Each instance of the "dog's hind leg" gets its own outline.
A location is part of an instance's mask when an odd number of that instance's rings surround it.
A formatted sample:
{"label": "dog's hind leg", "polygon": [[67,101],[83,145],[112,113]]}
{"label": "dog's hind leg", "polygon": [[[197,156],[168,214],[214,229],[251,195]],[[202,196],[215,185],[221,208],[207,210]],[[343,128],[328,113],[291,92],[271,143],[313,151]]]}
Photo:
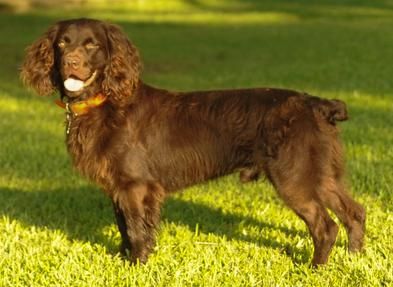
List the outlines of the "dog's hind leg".
{"label": "dog's hind leg", "polygon": [[366,214],[365,210],[359,203],[355,202],[345,190],[344,177],[344,166],[342,156],[342,146],[336,138],[332,138],[331,143],[329,146],[327,159],[322,167],[322,171],[323,175],[321,177],[318,191],[318,195],[325,207],[333,211],[346,228],[349,243],[348,246],[349,251],[359,251],[363,248],[364,240]]}
{"label": "dog's hind leg", "polygon": [[336,239],[338,231],[338,225],[333,221],[323,203],[318,195],[318,190],[323,169],[321,169],[318,150],[311,148],[312,146],[297,144],[293,144],[288,147],[283,147],[277,158],[270,160],[267,165],[268,169],[266,171],[268,177],[287,206],[291,208],[306,224],[313,240],[314,248],[314,253],[312,261],[313,266],[326,263]]}
{"label": "dog's hind leg", "polygon": [[346,191],[342,183],[336,179],[331,177],[323,181],[322,189],[319,192],[319,196],[326,207],[333,211],[344,225],[347,231],[349,243],[348,246],[349,251],[360,251],[363,247],[365,228],[365,224],[366,214],[365,210],[361,205],[354,201]]}
{"label": "dog's hind leg", "polygon": [[288,183],[277,185],[278,191],[285,202],[306,224],[312,237],[314,246],[314,253],[312,263],[314,267],[320,264],[325,264],[328,260],[329,255],[335,242],[338,230],[338,225],[332,220],[323,204],[317,198],[313,196],[314,192],[311,186]]}

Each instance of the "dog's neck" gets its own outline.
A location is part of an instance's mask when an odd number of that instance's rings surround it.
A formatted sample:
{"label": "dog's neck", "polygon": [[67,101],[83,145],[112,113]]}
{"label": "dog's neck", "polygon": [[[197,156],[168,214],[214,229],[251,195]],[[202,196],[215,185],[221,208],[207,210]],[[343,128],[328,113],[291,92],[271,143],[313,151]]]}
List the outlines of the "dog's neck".
{"label": "dog's neck", "polygon": [[66,133],[69,134],[72,120],[76,117],[82,115],[87,114],[90,110],[98,107],[105,103],[106,99],[107,101],[107,96],[101,93],[99,93],[91,97],[87,98],[89,99],[73,102],[72,103],[66,102],[66,103],[60,100],[56,100],[55,103],[66,110],[67,126]]}
{"label": "dog's neck", "polygon": [[56,104],[65,109],[74,116],[77,116],[82,115],[87,113],[92,109],[102,105],[106,100],[107,96],[102,93],[99,93],[85,100],[82,100],[70,103],[68,102],[64,103],[64,102],[59,100],[55,102],[57,103]]}

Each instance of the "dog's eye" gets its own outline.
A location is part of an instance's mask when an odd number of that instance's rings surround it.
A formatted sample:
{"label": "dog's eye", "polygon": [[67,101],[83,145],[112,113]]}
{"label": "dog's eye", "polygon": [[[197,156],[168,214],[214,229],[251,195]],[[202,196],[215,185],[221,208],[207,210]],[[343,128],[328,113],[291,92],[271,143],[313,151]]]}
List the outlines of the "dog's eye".
{"label": "dog's eye", "polygon": [[84,46],[87,47],[85,48],[89,50],[98,48],[100,46],[97,44],[92,43],[88,43]]}
{"label": "dog's eye", "polygon": [[64,48],[65,46],[65,42],[64,41],[60,41],[58,44],[59,49],[60,48]]}

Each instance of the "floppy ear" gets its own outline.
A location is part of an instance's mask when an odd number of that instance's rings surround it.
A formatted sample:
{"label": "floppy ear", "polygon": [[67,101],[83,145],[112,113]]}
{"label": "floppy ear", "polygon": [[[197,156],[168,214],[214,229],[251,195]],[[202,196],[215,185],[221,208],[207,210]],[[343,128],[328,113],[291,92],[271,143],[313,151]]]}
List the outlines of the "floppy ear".
{"label": "floppy ear", "polygon": [[108,51],[109,63],[105,69],[104,73],[105,75],[102,85],[103,92],[120,105],[126,102],[129,102],[133,100],[133,92],[138,83],[141,67],[141,65],[138,51],[135,47],[127,38],[123,31],[117,25],[107,24],[106,29],[108,41]]}
{"label": "floppy ear", "polygon": [[53,83],[54,73],[53,75],[54,57],[54,50],[53,45],[58,29],[58,25],[50,27],[48,31],[26,49],[26,53],[23,65],[22,66],[20,76],[25,85],[32,87],[39,95],[48,95],[54,92],[56,88]]}

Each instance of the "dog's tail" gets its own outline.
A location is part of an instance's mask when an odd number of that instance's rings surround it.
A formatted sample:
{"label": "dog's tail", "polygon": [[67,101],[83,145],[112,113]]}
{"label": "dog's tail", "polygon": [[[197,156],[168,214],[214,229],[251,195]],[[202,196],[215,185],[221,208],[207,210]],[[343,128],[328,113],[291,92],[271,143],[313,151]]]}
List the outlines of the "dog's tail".
{"label": "dog's tail", "polygon": [[335,125],[337,121],[344,121],[348,120],[348,114],[345,102],[336,99],[328,100],[318,98],[314,98],[314,100],[312,104],[313,111],[318,115],[324,119],[329,123],[333,125]]}

